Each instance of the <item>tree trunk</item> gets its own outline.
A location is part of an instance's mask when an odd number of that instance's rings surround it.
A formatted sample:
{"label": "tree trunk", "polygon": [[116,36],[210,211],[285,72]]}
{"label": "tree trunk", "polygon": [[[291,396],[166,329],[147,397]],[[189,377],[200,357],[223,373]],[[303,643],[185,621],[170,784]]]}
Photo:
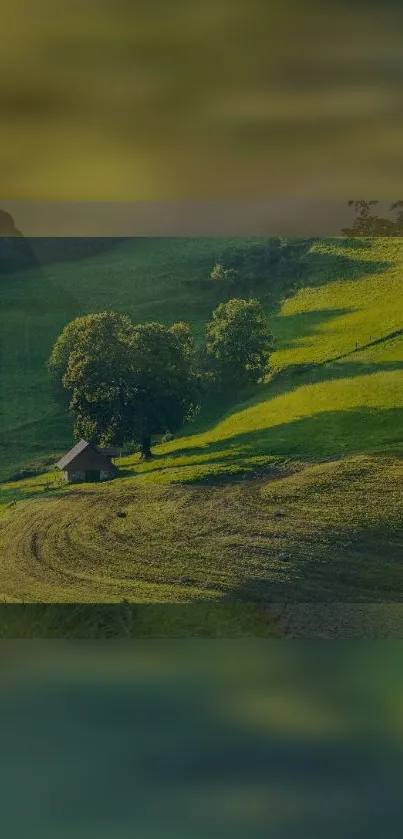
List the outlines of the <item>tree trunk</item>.
{"label": "tree trunk", "polygon": [[153,455],[151,449],[151,437],[149,436],[143,436],[141,444],[141,458],[144,459],[148,459],[152,457]]}

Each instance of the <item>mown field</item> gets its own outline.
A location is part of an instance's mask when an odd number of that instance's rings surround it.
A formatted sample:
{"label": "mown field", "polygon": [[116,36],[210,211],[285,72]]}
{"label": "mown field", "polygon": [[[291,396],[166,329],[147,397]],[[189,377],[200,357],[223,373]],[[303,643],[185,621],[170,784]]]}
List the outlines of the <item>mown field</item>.
{"label": "mown field", "polygon": [[64,324],[79,313],[109,309],[129,312],[135,320],[189,321],[198,340],[219,293],[208,278],[216,257],[233,243],[220,240],[136,240],[111,248],[93,259],[47,265],[42,271],[3,277],[1,407],[0,586],[10,628],[11,603],[105,603],[130,601],[123,634],[260,634],[267,637],[277,633],[270,604],[402,602],[403,596],[403,466],[402,462],[403,398],[403,240],[349,241],[339,240],[316,242],[304,257],[304,270],[295,283],[287,275],[267,278],[265,300],[268,322],[277,340],[268,381],[232,404],[206,406],[196,423],[171,442],[156,447],[154,460],[142,464],[136,454],[120,460],[121,478],[107,485],[64,487],[53,470],[28,480],[9,481],[10,474],[29,465],[51,462],[72,444],[70,421],[52,401],[44,365],[53,342]]}
{"label": "mown field", "polygon": [[319,601],[403,599],[402,541],[401,537],[403,464],[399,459],[360,456],[319,465],[275,468],[253,478],[213,485],[156,483],[123,474],[119,481],[98,487],[88,485],[44,492],[43,482],[31,483],[32,496],[8,508],[2,519],[0,537],[1,554],[0,587],[7,599],[30,601],[82,602],[128,600],[156,603],[187,602],[200,599],[225,600],[237,597],[265,602],[276,600]]}

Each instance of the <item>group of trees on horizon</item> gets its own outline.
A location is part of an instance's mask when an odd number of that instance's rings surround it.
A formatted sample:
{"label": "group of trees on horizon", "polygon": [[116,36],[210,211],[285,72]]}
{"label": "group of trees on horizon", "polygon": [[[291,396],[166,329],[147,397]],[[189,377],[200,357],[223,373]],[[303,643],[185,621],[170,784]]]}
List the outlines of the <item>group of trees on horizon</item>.
{"label": "group of trees on horizon", "polygon": [[359,237],[375,237],[403,237],[403,200],[392,202],[389,207],[389,211],[396,214],[395,218],[385,218],[374,213],[373,208],[380,202],[377,200],[351,200],[347,203],[354,208],[356,215],[352,226],[343,228],[342,232],[345,236],[354,238]]}
{"label": "group of trees on horizon", "polygon": [[258,382],[267,370],[272,341],[262,306],[257,299],[234,299],[218,305],[206,327],[204,345],[197,349],[188,323],[179,322],[170,327],[154,322],[135,324],[128,315],[112,312],[95,313],[74,319],[64,329],[53,347],[48,366],[60,398],[74,417],[74,434],[102,446],[138,443],[143,457],[150,458],[153,437],[176,432],[187,422],[191,421],[199,410],[203,394],[214,390],[223,393],[233,390],[238,391],[249,384]]}

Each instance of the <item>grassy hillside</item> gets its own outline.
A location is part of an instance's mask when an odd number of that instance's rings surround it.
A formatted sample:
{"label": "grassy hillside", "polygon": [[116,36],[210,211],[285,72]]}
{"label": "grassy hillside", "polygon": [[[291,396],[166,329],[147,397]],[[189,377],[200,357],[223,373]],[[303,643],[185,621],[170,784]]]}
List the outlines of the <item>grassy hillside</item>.
{"label": "grassy hillside", "polygon": [[[217,258],[235,243],[242,248],[247,240],[135,239],[116,245],[106,243],[106,250],[92,257],[46,264],[41,270],[7,274],[1,277],[2,301],[0,316],[0,479],[33,462],[51,460],[71,444],[72,432],[69,420],[52,400],[45,364],[54,340],[68,321],[80,314],[108,309],[130,313],[135,320],[157,319],[170,324],[176,320],[188,319],[197,338],[201,337],[204,323],[219,299],[219,291],[209,279],[209,273]],[[401,359],[399,342],[388,337],[402,327],[400,312],[403,248],[401,240],[383,240],[368,243],[338,241],[314,245],[305,258],[299,292],[293,294],[294,277],[273,274],[266,282],[268,320],[278,342],[272,363],[279,369],[346,356],[333,371],[315,372],[323,378],[357,379],[373,371],[396,374]],[[275,393],[270,385],[266,395],[263,388],[257,399],[264,400]],[[285,387],[287,391],[301,380],[290,378]],[[393,407],[393,395],[385,397],[385,408]],[[290,405],[285,418],[287,425],[295,412]],[[388,385],[382,376],[382,384],[393,389],[393,374]],[[353,352],[365,347],[365,358]],[[367,344],[381,340],[370,352]],[[333,403],[333,384],[327,392]],[[43,244],[37,244],[38,252],[43,254]],[[309,403],[310,391],[304,394]],[[355,380],[353,390],[361,384]]]}
{"label": "grassy hillside", "polygon": [[[0,484],[0,589],[6,601],[82,602],[130,600],[142,605],[141,631],[173,621],[180,635],[184,608],[202,632],[247,632],[270,635],[274,629],[262,605],[275,601],[358,602],[402,600],[403,433],[403,239],[346,242],[342,240],[317,242],[307,253],[298,279],[284,275],[268,278],[265,299],[268,321],[277,341],[268,381],[233,406],[212,405],[178,438],[156,449],[156,459],[142,464],[136,455],[120,460],[121,478],[103,486],[64,487],[53,472],[28,480]],[[234,242],[218,240],[136,240],[122,244],[91,259],[45,266],[41,274],[29,273],[2,278],[6,304],[2,312],[2,475],[30,463],[49,460],[72,443],[69,421],[52,402],[43,364],[62,325],[79,313],[108,309],[127,311],[136,319],[189,320],[198,339],[218,293],[207,278],[215,259]],[[244,614],[245,603],[259,604],[259,617]]]}
{"label": "grassy hillside", "polygon": [[[69,261],[64,248],[62,261],[58,263],[47,261],[40,270],[7,273],[0,277],[2,300],[0,321],[0,480],[28,463],[46,458],[46,453],[58,453],[69,447],[72,437],[71,423],[52,400],[45,364],[53,343],[65,324],[78,315],[106,309],[130,313],[134,320],[160,320],[168,324],[185,319],[190,322],[196,336],[200,335],[218,297],[208,276],[219,253],[235,243],[231,240],[215,240],[135,239],[118,245],[107,239],[104,252],[82,259],[73,258]],[[46,249],[41,241],[30,240],[33,247],[42,258]]]}

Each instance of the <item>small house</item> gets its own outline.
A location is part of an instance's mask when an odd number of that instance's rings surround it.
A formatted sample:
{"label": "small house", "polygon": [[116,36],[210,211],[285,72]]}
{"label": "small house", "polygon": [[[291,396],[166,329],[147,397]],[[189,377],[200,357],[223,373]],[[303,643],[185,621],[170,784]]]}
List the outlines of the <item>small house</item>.
{"label": "small house", "polygon": [[99,448],[82,439],[65,455],[60,459],[56,465],[61,471],[65,480],[69,482],[94,482],[110,480],[117,476],[118,472],[117,468],[112,461],[113,458],[119,456],[117,450],[109,448],[105,449]]}

